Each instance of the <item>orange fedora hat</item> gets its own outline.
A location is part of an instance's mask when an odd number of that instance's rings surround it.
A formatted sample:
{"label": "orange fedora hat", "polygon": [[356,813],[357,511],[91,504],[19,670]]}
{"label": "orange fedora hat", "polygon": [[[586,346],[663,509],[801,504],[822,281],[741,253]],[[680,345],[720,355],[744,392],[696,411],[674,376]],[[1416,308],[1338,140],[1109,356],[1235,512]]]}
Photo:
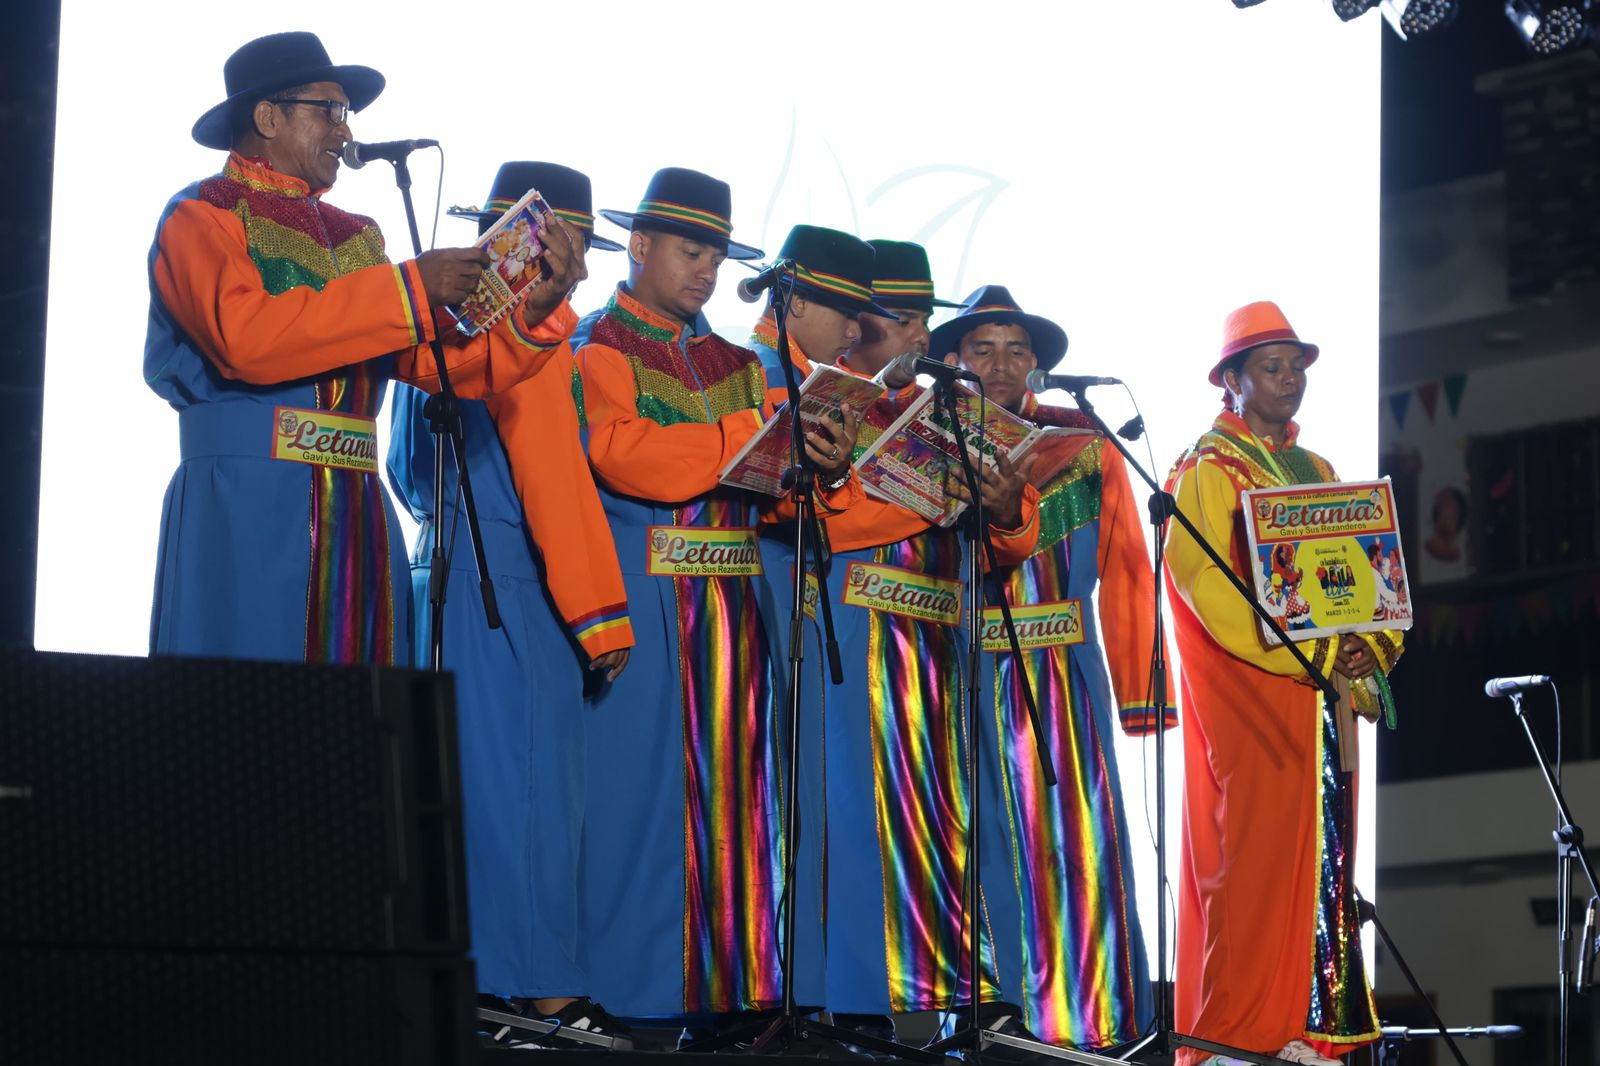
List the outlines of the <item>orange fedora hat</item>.
{"label": "orange fedora hat", "polygon": [[1276,343],[1293,343],[1303,348],[1307,365],[1313,363],[1319,356],[1319,346],[1301,340],[1279,307],[1269,300],[1249,304],[1230,313],[1225,321],[1223,344],[1220,357],[1209,373],[1210,384],[1223,387],[1222,377],[1224,365],[1232,358],[1259,346]]}

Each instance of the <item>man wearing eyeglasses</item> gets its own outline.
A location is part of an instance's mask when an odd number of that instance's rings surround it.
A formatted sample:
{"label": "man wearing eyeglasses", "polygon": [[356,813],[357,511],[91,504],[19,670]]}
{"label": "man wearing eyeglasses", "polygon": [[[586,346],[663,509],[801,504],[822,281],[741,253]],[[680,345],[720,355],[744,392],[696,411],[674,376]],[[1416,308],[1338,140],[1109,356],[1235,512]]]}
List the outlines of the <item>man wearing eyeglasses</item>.
{"label": "man wearing eyeglasses", "polygon": [[[283,33],[257,39],[236,50],[224,67],[228,98],[202,115],[192,131],[200,145],[230,151],[222,173],[187,187],[166,206],[150,256],[151,307],[145,354],[146,383],[178,411],[182,459],[164,505],[151,634],[151,652],[240,658],[388,664],[409,661],[410,614],[407,571],[395,517],[379,481],[374,419],[392,377],[430,388],[438,374],[430,344],[440,333],[434,311],[470,294],[487,259],[478,249],[441,249],[395,265],[374,222],[322,203],[350,137],[347,114],[372,102],[385,86],[382,74],[363,66],[335,66],[313,33]],[[583,244],[553,215],[540,228],[551,276],[535,287],[519,312],[470,342],[451,331],[443,349],[462,395],[487,395],[532,374],[566,343],[576,320],[564,295],[584,274]]]}

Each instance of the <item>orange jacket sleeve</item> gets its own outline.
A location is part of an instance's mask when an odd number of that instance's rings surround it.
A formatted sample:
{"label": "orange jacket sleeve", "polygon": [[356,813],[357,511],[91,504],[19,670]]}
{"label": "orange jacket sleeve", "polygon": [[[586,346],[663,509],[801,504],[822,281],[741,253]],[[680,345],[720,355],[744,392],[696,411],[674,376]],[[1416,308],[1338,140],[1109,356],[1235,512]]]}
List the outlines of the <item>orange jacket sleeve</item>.
{"label": "orange jacket sleeve", "polygon": [[589,460],[600,481],[621,494],[665,502],[687,501],[714,490],[721,472],[762,425],[762,411],[754,408],[732,413],[712,423],[683,423],[665,426],[638,414],[636,385],[632,371],[619,350],[592,343],[580,350],[577,358],[583,384]]}
{"label": "orange jacket sleeve", "polygon": [[[571,370],[571,352],[568,341],[576,327],[579,317],[565,300],[534,329],[526,327],[520,308],[500,321],[490,331],[468,339],[452,328],[443,341],[452,387],[462,398],[483,398],[505,390],[534,375],[553,360]],[[438,377],[431,344],[402,352],[395,375],[429,393],[438,390]]]}
{"label": "orange jacket sleeve", "polygon": [[627,609],[626,594],[611,532],[580,441],[578,418],[572,394],[573,360],[564,352],[548,360],[537,373],[486,401],[508,457],[512,480],[537,549],[544,560],[547,585],[565,623],[591,659],[635,644]]}
{"label": "orange jacket sleeve", "polygon": [[[1150,654],[1154,638],[1154,584],[1152,567],[1144,535],[1144,512],[1137,506],[1123,457],[1108,445],[1101,450],[1102,492],[1097,562],[1101,583],[1098,598],[1101,638],[1123,730],[1132,736],[1150,733],[1156,726],[1150,688]],[[1167,711],[1161,726],[1169,729],[1177,724],[1170,665],[1164,695]],[[1171,665],[1172,659],[1168,648],[1165,659]]]}
{"label": "orange jacket sleeve", "polygon": [[[330,279],[320,291],[301,285],[274,296],[267,292],[249,253],[243,223],[234,215],[195,199],[178,203],[158,234],[153,278],[164,305],[226,378],[263,386],[315,376],[394,352],[401,352],[398,374],[425,387],[434,369],[429,343],[437,334],[415,261],[376,265]],[[491,354],[487,337],[450,347],[452,370],[458,357],[463,370],[463,395],[480,395],[487,384],[508,385],[549,355],[545,349],[525,355],[503,343]]]}

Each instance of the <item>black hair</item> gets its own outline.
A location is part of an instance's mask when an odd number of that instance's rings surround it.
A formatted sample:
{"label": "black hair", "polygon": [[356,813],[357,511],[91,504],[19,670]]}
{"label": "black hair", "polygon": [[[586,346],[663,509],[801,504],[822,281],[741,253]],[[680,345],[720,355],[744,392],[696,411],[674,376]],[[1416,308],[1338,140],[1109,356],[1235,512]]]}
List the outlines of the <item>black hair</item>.
{"label": "black hair", "polygon": [[1222,363],[1221,369],[1224,388],[1228,389],[1226,376],[1230,371],[1240,377],[1249,355],[1253,349],[1247,349],[1230,357]]}

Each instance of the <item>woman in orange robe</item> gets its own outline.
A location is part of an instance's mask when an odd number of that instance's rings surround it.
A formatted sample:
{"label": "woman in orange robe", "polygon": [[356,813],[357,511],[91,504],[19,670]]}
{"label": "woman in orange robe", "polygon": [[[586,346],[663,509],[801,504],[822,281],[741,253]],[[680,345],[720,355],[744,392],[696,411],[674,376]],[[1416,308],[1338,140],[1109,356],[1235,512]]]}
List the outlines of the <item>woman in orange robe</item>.
{"label": "woman in orange robe", "polygon": [[[1176,965],[1175,1019],[1178,1030],[1206,1040],[1317,1065],[1378,1038],[1378,1026],[1362,956],[1353,889],[1355,775],[1339,772],[1332,725],[1323,710],[1320,692],[1287,648],[1267,645],[1250,607],[1190,535],[1175,524],[1168,532],[1166,564],[1182,670],[1185,782]],[[1210,382],[1227,389],[1229,407],[1180,462],[1169,484],[1181,508],[1238,575],[1250,575],[1239,497],[1244,489],[1337,480],[1326,460],[1298,446],[1297,413],[1317,347],[1300,342],[1275,305],[1258,302],[1230,315],[1221,362],[1211,371]],[[1317,669],[1357,680],[1390,668],[1399,655],[1399,634],[1382,632],[1304,642],[1300,647]],[[1201,1050],[1183,1048],[1176,1059],[1181,1066],[1209,1060]]]}

